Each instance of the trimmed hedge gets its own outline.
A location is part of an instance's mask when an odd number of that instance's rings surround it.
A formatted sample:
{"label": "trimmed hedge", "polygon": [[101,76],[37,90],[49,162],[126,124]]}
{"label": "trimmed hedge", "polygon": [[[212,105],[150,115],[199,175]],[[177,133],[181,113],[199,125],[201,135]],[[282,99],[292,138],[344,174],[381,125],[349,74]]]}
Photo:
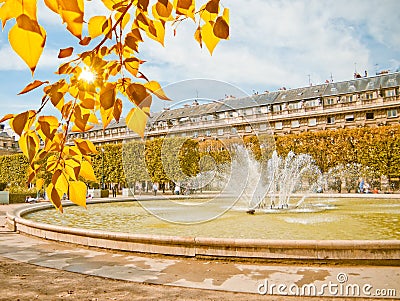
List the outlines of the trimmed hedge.
{"label": "trimmed hedge", "polygon": [[102,190],[101,191],[101,198],[104,198],[109,197],[109,190],[108,189],[104,189]]}
{"label": "trimmed hedge", "polygon": [[36,193],[10,193],[9,196],[9,204],[21,203],[25,203],[26,198],[27,196],[30,197],[36,198]]}

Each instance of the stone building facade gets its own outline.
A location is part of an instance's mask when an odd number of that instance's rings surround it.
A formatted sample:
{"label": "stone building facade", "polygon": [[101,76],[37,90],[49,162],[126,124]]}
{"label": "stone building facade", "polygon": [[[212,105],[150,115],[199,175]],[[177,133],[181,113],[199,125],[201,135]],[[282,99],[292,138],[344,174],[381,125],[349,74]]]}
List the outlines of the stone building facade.
{"label": "stone building facade", "polygon": [[[242,98],[229,97],[225,99],[205,104],[194,103],[177,109],[165,110],[154,114],[149,118],[146,130],[146,138],[151,139],[168,136],[173,137],[185,137],[197,139],[219,139],[263,133],[282,135],[289,133],[298,133],[306,131],[316,131],[330,129],[364,127],[373,127],[398,124],[400,120],[400,72],[360,78],[341,82],[332,82],[319,85],[265,93]],[[69,142],[78,137],[87,138],[96,144],[119,143],[128,140],[141,139],[136,133],[128,129],[123,119],[118,124],[114,122],[104,131],[100,125],[85,133],[70,133]]]}
{"label": "stone building facade", "polygon": [[0,155],[12,154],[15,153],[19,150],[18,145],[18,143],[16,142],[14,137],[10,135],[6,130],[5,132],[5,128],[3,124],[0,124]]}

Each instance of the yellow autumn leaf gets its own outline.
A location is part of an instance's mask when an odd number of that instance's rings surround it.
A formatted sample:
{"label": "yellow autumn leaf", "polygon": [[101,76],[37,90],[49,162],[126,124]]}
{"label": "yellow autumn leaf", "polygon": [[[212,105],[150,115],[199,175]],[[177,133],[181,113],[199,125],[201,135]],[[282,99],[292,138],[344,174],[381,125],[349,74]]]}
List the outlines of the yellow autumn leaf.
{"label": "yellow autumn leaf", "polygon": [[27,111],[17,115],[10,121],[10,125],[14,132],[21,136],[24,129],[28,121],[29,116],[29,112]]}
{"label": "yellow autumn leaf", "polygon": [[[121,23],[119,24],[121,24],[121,28],[124,29],[130,20],[130,15],[131,14],[127,13],[122,17]],[[115,21],[117,21],[121,18],[122,14],[121,12],[117,12],[114,17]]]}
{"label": "yellow autumn leaf", "polygon": [[106,7],[110,10],[113,10],[113,6],[118,2],[115,0],[101,0]]}
{"label": "yellow autumn leaf", "polygon": [[57,209],[61,212],[63,212],[61,201],[62,195],[62,193],[56,189],[52,183],[50,183],[46,190],[46,194],[49,199]]}
{"label": "yellow autumn leaf", "polygon": [[38,191],[42,189],[44,183],[44,179],[42,178],[40,178],[36,180],[36,188]]}
{"label": "yellow autumn leaf", "polygon": [[151,21],[150,25],[146,28],[146,33],[148,37],[158,42],[162,45],[164,46],[165,30],[165,24],[160,21],[154,20],[156,21]]}
{"label": "yellow autumn leaf", "polygon": [[202,27],[198,26],[194,34],[195,41],[196,40],[199,44],[202,49],[202,43],[201,28]]}
{"label": "yellow autumn leaf", "polygon": [[118,98],[117,98],[114,104],[113,113],[114,119],[118,122],[119,122],[122,112],[122,105],[123,107],[122,100]]}
{"label": "yellow autumn leaf", "polygon": [[116,97],[116,84],[114,83],[108,83],[103,87],[102,88],[100,94],[100,101],[101,107],[105,110],[107,110],[113,107]]}
{"label": "yellow autumn leaf", "polygon": [[223,15],[223,17],[229,26],[230,18],[229,8],[224,8]]}
{"label": "yellow autumn leaf", "polygon": [[62,170],[58,169],[53,173],[53,175],[51,181],[51,182],[57,190],[58,191],[63,193],[67,193],[68,191],[68,181],[67,176]]}
{"label": "yellow autumn leaf", "polygon": [[80,174],[78,174],[87,180],[88,180],[92,181],[97,182],[97,180],[94,173],[93,168],[89,162],[87,161],[82,161],[81,164]]}
{"label": "yellow autumn leaf", "polygon": [[103,126],[103,130],[104,129],[109,125],[113,118],[113,108],[107,109],[109,110],[104,110],[103,107],[100,107],[100,113]]}
{"label": "yellow autumn leaf", "polygon": [[21,150],[26,157],[28,158],[29,162],[33,162],[32,161],[38,152],[39,150],[40,145],[40,141],[36,133],[34,132],[26,132],[21,135],[21,136],[18,142]]}
{"label": "yellow autumn leaf", "polygon": [[219,11],[219,0],[210,0],[200,8],[200,17],[206,22],[210,22],[210,21],[214,22],[218,15]]}
{"label": "yellow autumn leaf", "polygon": [[213,27],[210,22],[206,22],[201,28],[201,34],[203,42],[205,43],[211,55],[212,55],[213,52],[216,46],[220,40],[219,38],[215,36],[213,31]]}
{"label": "yellow autumn leaf", "polygon": [[47,163],[46,170],[50,172],[52,172],[56,167],[58,162],[58,158],[54,155],[51,156],[47,159]]}
{"label": "yellow autumn leaf", "polygon": [[78,138],[74,140],[75,144],[83,155],[97,154],[98,152],[96,148],[92,142],[88,140],[80,139],[82,138]]}
{"label": "yellow autumn leaf", "polygon": [[71,183],[70,181],[69,192],[69,197],[72,202],[80,206],[82,206],[86,208],[86,199],[87,189],[86,184],[80,181],[72,181]]}
{"label": "yellow autumn leaf", "polygon": [[51,140],[53,140],[54,137],[57,131],[59,124],[58,119],[54,116],[40,116],[38,119],[39,130],[40,130],[39,134],[42,133],[44,137],[42,137],[43,139],[47,138]]}
{"label": "yellow autumn leaf", "polygon": [[67,1],[60,1],[58,2],[61,7],[58,12],[62,18],[63,22],[67,23],[67,30],[71,32],[75,36],[80,39],[82,35],[82,30],[84,19],[84,0],[69,0]]}
{"label": "yellow autumn leaf", "polygon": [[224,17],[221,16],[217,18],[215,23],[213,27],[213,32],[216,37],[222,39],[228,39],[229,35],[229,26]]}
{"label": "yellow autumn leaf", "polygon": [[22,91],[17,94],[19,95],[24,94],[31,91],[31,90],[35,89],[40,86],[46,83],[49,83],[49,81],[43,81],[45,82],[38,80],[33,80],[35,81],[31,83],[26,86]]}
{"label": "yellow autumn leaf", "polygon": [[138,134],[139,134],[143,139],[146,126],[148,116],[141,109],[137,108],[133,108],[128,114],[126,118],[126,123],[128,127],[129,128]]}
{"label": "yellow autumn leaf", "polygon": [[99,122],[96,115],[94,114],[90,114],[89,117],[88,122],[95,124],[98,124]]}
{"label": "yellow autumn leaf", "polygon": [[10,1],[12,0],[4,1],[0,1],[1,4],[1,2],[5,2],[0,8],[0,18],[2,21],[3,30],[6,23],[9,19],[17,18],[19,16],[23,14],[28,16],[29,18],[33,20],[37,20],[36,9],[36,2],[35,0],[25,1]]}
{"label": "yellow autumn leaf", "polygon": [[45,3],[47,7],[51,9],[54,12],[58,14],[59,10],[58,0],[44,0]]}
{"label": "yellow autumn leaf", "polygon": [[89,36],[92,38],[95,38],[102,34],[103,34],[103,30],[102,30],[104,22],[108,19],[104,16],[94,16],[89,20],[88,27]]}
{"label": "yellow autumn leaf", "polygon": [[194,0],[175,0],[174,2],[174,6],[176,9],[176,13],[182,15],[192,18],[194,21],[195,5]]}
{"label": "yellow autumn leaf", "polygon": [[127,58],[124,62],[124,66],[132,75],[136,77],[138,73],[140,63],[139,59],[135,58]]}
{"label": "yellow autumn leaf", "polygon": [[173,21],[174,19],[172,15],[173,5],[168,1],[161,1],[159,0],[157,3],[152,6],[152,10],[153,16],[157,19],[167,22],[168,21]]}
{"label": "yellow autumn leaf", "polygon": [[81,166],[81,164],[76,160],[72,158],[70,158],[65,161],[65,171],[70,178],[74,180],[77,180],[80,172]]}
{"label": "yellow autumn leaf", "polygon": [[145,88],[152,92],[155,95],[159,98],[163,100],[170,100],[172,99],[168,98],[158,82],[156,81],[151,81],[144,84]]}
{"label": "yellow autumn leaf", "polygon": [[10,119],[14,118],[15,115],[13,114],[7,114],[1,118],[0,123],[1,123]]}
{"label": "yellow autumn leaf", "polygon": [[36,68],[38,62],[43,50],[45,43],[46,37],[46,33],[44,29],[38,24],[36,20],[32,20],[26,15],[21,15],[16,18],[17,22],[12,28],[9,32],[9,40],[10,44],[14,50],[24,61],[28,66],[33,74]]}

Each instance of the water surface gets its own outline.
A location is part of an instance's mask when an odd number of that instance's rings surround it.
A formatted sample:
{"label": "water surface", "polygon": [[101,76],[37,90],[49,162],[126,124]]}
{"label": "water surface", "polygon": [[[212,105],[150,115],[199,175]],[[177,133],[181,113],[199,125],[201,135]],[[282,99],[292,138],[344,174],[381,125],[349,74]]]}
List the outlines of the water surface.
{"label": "water surface", "polygon": [[89,229],[97,229],[118,232],[183,236],[235,238],[274,239],[316,239],[320,240],[331,239],[359,239],[364,240],[385,239],[400,239],[400,201],[392,199],[353,199],[347,198],[333,199],[319,198],[307,200],[304,207],[293,210],[268,210],[251,215],[239,210],[230,210],[219,217],[204,223],[190,224],[183,225],[164,221],[167,216],[175,213],[187,217],[189,222],[191,217],[196,215],[196,210],[208,210],[192,205],[197,202],[205,202],[201,200],[188,200],[185,208],[172,206],[166,201],[161,200],[153,201],[145,201],[145,208],[157,213],[161,219],[148,212],[137,202],[126,202],[88,205],[88,209],[74,206],[64,208],[64,215],[53,209],[34,212],[24,216],[29,219],[50,224]]}

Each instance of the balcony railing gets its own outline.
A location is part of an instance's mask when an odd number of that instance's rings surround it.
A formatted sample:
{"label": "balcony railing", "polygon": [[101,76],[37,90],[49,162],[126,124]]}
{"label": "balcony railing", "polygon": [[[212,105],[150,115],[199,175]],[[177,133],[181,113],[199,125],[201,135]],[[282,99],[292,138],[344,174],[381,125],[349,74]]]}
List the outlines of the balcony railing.
{"label": "balcony railing", "polygon": [[[152,136],[165,135],[169,133],[183,133],[199,131],[200,132],[207,129],[213,129],[238,126],[247,123],[252,124],[279,121],[298,118],[322,116],[339,113],[343,114],[345,113],[370,110],[380,108],[389,108],[395,105],[400,105],[400,96],[391,96],[382,98],[366,99],[359,98],[355,101],[349,102],[343,102],[327,105],[322,105],[311,107],[304,107],[297,109],[286,109],[278,112],[258,113],[251,115],[232,117],[219,118],[214,120],[192,122],[188,120],[172,126],[152,125],[147,131],[147,135]],[[89,136],[93,142],[103,142],[133,138],[140,138],[137,134],[131,131],[126,130],[125,132],[111,133],[106,135],[101,131],[93,137]],[[338,127],[337,123],[330,125],[325,125],[324,128]],[[289,126],[283,130],[295,130]],[[73,137],[68,140],[72,142]],[[304,125],[302,128],[308,126]]]}

